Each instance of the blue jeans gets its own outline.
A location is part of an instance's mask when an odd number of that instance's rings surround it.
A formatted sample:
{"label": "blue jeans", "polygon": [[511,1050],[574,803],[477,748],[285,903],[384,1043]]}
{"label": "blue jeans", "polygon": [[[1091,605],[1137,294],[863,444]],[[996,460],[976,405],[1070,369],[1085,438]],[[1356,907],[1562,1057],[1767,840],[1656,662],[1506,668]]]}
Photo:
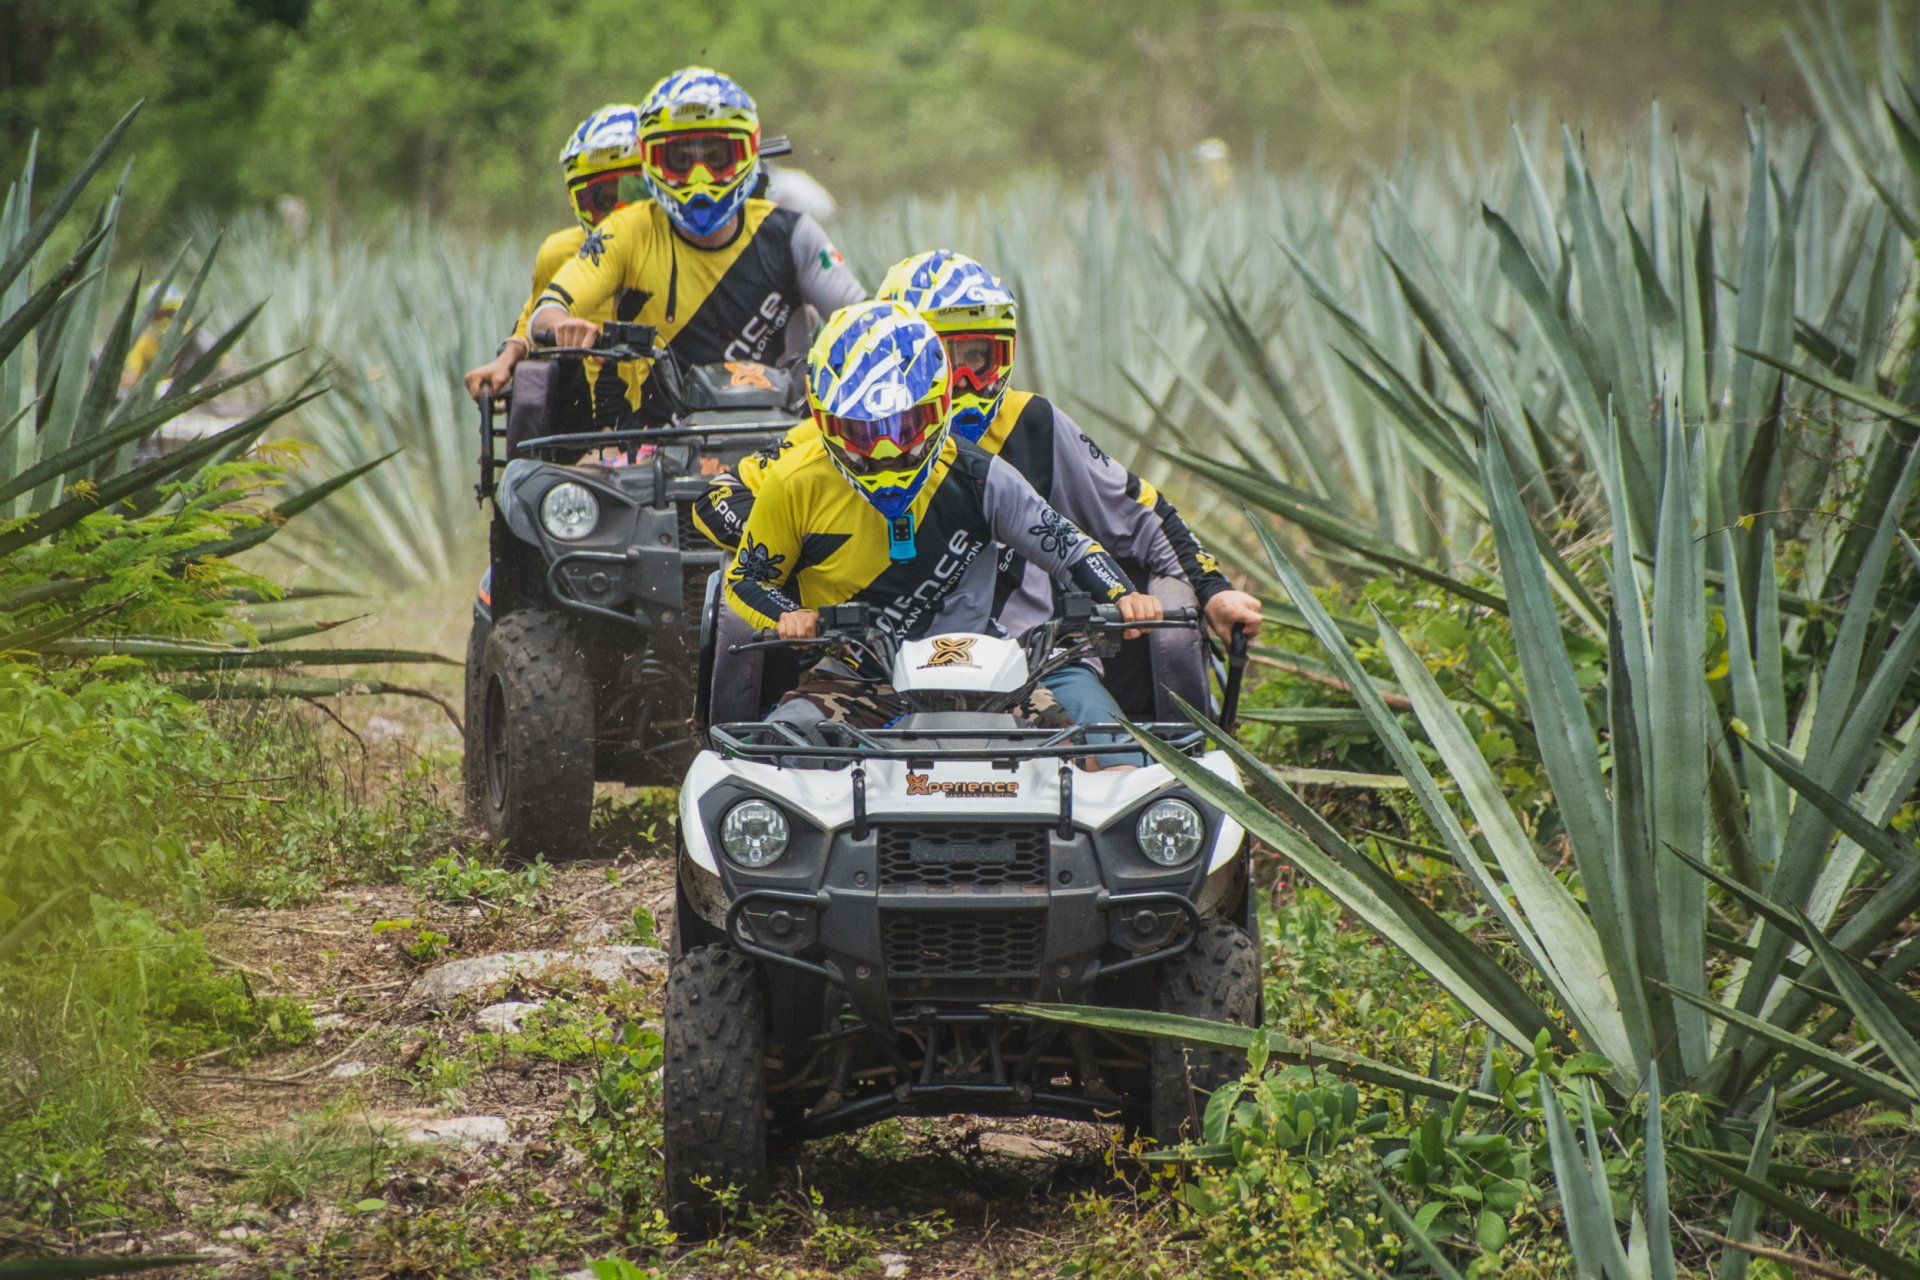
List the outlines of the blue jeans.
{"label": "blue jeans", "polygon": [[[1064,715],[1076,724],[1113,724],[1121,718],[1122,712],[1096,672],[1086,666],[1076,664],[1057,671],[1043,679],[1042,683],[1053,695]],[[1104,752],[1095,758],[1103,765],[1146,765],[1151,762],[1143,752]],[[1088,743],[1130,742],[1132,738],[1123,730],[1087,733]]]}

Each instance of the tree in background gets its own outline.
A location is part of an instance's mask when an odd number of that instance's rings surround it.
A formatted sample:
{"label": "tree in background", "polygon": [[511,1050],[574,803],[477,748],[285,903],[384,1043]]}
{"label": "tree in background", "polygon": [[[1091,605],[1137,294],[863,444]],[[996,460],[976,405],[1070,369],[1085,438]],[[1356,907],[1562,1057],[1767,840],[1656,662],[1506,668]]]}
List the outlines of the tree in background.
{"label": "tree in background", "polygon": [[[1160,156],[1217,134],[1244,155],[1261,146],[1270,162],[1393,158],[1411,140],[1470,101],[1495,121],[1519,100],[1541,100],[1592,126],[1638,125],[1651,97],[1684,134],[1738,136],[1741,110],[1764,100],[1779,114],[1805,99],[1780,37],[1799,0],[1621,0],[1604,6],[1516,0],[1116,0],[1094,7],[1067,0],[983,0],[962,10],[930,0],[845,0],[810,6],[759,0],[672,0],[639,8],[624,0],[577,0],[563,7],[464,0],[0,0],[0,145],[13,165],[38,126],[56,178],[85,154],[88,123],[141,94],[153,102],[137,223],[200,205],[221,209],[296,194],[325,215],[418,206],[465,224],[535,226],[564,215],[550,173],[559,139],[595,104],[637,97],[664,71],[694,60],[722,67],[752,89],[772,130],[795,136],[801,162],[849,196],[999,184],[1025,172],[1148,171]],[[1840,29],[1863,40],[1873,26],[1873,0],[1833,0]]]}

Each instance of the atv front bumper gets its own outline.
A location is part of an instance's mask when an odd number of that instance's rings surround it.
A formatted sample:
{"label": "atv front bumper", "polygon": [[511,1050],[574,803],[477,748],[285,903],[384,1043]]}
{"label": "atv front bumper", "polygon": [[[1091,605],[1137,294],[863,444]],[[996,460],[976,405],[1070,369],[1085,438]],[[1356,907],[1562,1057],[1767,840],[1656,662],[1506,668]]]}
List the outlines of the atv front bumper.
{"label": "atv front bumper", "polygon": [[732,944],[768,964],[815,976],[843,990],[864,1019],[884,1026],[901,1006],[969,1004],[1003,1000],[1076,1000],[1107,978],[1171,958],[1186,948],[1199,921],[1204,865],[1177,872],[1102,857],[1091,834],[1029,823],[877,823],[861,837],[838,832],[816,883],[803,887],[754,886],[731,874],[724,930]]}

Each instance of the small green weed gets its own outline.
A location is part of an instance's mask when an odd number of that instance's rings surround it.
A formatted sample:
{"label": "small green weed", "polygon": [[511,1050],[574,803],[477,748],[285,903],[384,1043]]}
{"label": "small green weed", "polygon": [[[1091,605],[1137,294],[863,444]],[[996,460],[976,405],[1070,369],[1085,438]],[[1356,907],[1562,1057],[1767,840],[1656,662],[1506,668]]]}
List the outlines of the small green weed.
{"label": "small green weed", "polygon": [[233,1151],[228,1161],[238,1174],[227,1195],[232,1202],[275,1208],[320,1197],[335,1201],[357,1200],[374,1195],[385,1182],[401,1151],[399,1144],[360,1117],[323,1113],[295,1115],[284,1129],[259,1137]]}
{"label": "small green weed", "polygon": [[539,858],[523,867],[511,869],[483,861],[478,856],[465,856],[455,853],[437,857],[423,866],[403,869],[400,877],[420,894],[437,901],[452,903],[477,903],[493,910],[530,907],[537,901],[540,890],[551,880],[552,868]]}
{"label": "small green weed", "polygon": [[570,1082],[571,1097],[562,1125],[562,1138],[585,1156],[592,1171],[587,1187],[588,1195],[610,1207],[608,1229],[628,1243],[643,1245],[657,1243],[657,1226],[641,1209],[652,1202],[661,1174],[658,1155],[661,1137],[658,1095],[662,1048],[659,1033],[630,1021],[593,1049],[597,1067],[590,1080]]}

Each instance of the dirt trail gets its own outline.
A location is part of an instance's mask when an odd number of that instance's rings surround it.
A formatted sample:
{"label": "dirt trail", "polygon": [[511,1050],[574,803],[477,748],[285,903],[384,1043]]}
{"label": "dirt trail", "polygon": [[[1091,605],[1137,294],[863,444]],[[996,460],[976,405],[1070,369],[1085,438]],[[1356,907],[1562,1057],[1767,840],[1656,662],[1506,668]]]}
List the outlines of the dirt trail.
{"label": "dirt trail", "polygon": [[[175,1159],[162,1228],[98,1244],[133,1250],[208,1253],[221,1277],[283,1276],[566,1275],[617,1246],[598,1237],[604,1210],[566,1120],[576,1082],[592,1081],[596,1064],[504,1051],[475,1024],[480,1007],[508,999],[591,1016],[611,999],[625,1002],[621,1016],[658,1024],[659,969],[636,970],[630,990],[556,972],[518,977],[438,1007],[408,997],[426,967],[405,953],[426,932],[445,935],[450,955],[472,957],[515,949],[603,947],[630,928],[636,906],[653,911],[666,937],[671,897],[669,857],[653,852],[573,862],[557,870],[531,906],[516,910],[427,902],[404,884],[349,888],[297,909],[227,911],[209,930],[210,948],[260,990],[299,995],[315,1013],[319,1035],[301,1048],[234,1066],[213,1058],[167,1071],[158,1100]],[[1107,1185],[1103,1130],[1057,1122],[911,1121],[874,1138],[816,1143],[784,1157],[781,1194],[791,1210],[732,1255],[675,1262],[687,1274],[839,1274],[851,1267],[893,1276],[940,1277],[1024,1273],[1040,1245],[1063,1230],[1072,1192]],[[343,1207],[337,1184],[314,1178],[324,1144],[355,1133],[368,1161],[383,1161],[376,1191]]]}

